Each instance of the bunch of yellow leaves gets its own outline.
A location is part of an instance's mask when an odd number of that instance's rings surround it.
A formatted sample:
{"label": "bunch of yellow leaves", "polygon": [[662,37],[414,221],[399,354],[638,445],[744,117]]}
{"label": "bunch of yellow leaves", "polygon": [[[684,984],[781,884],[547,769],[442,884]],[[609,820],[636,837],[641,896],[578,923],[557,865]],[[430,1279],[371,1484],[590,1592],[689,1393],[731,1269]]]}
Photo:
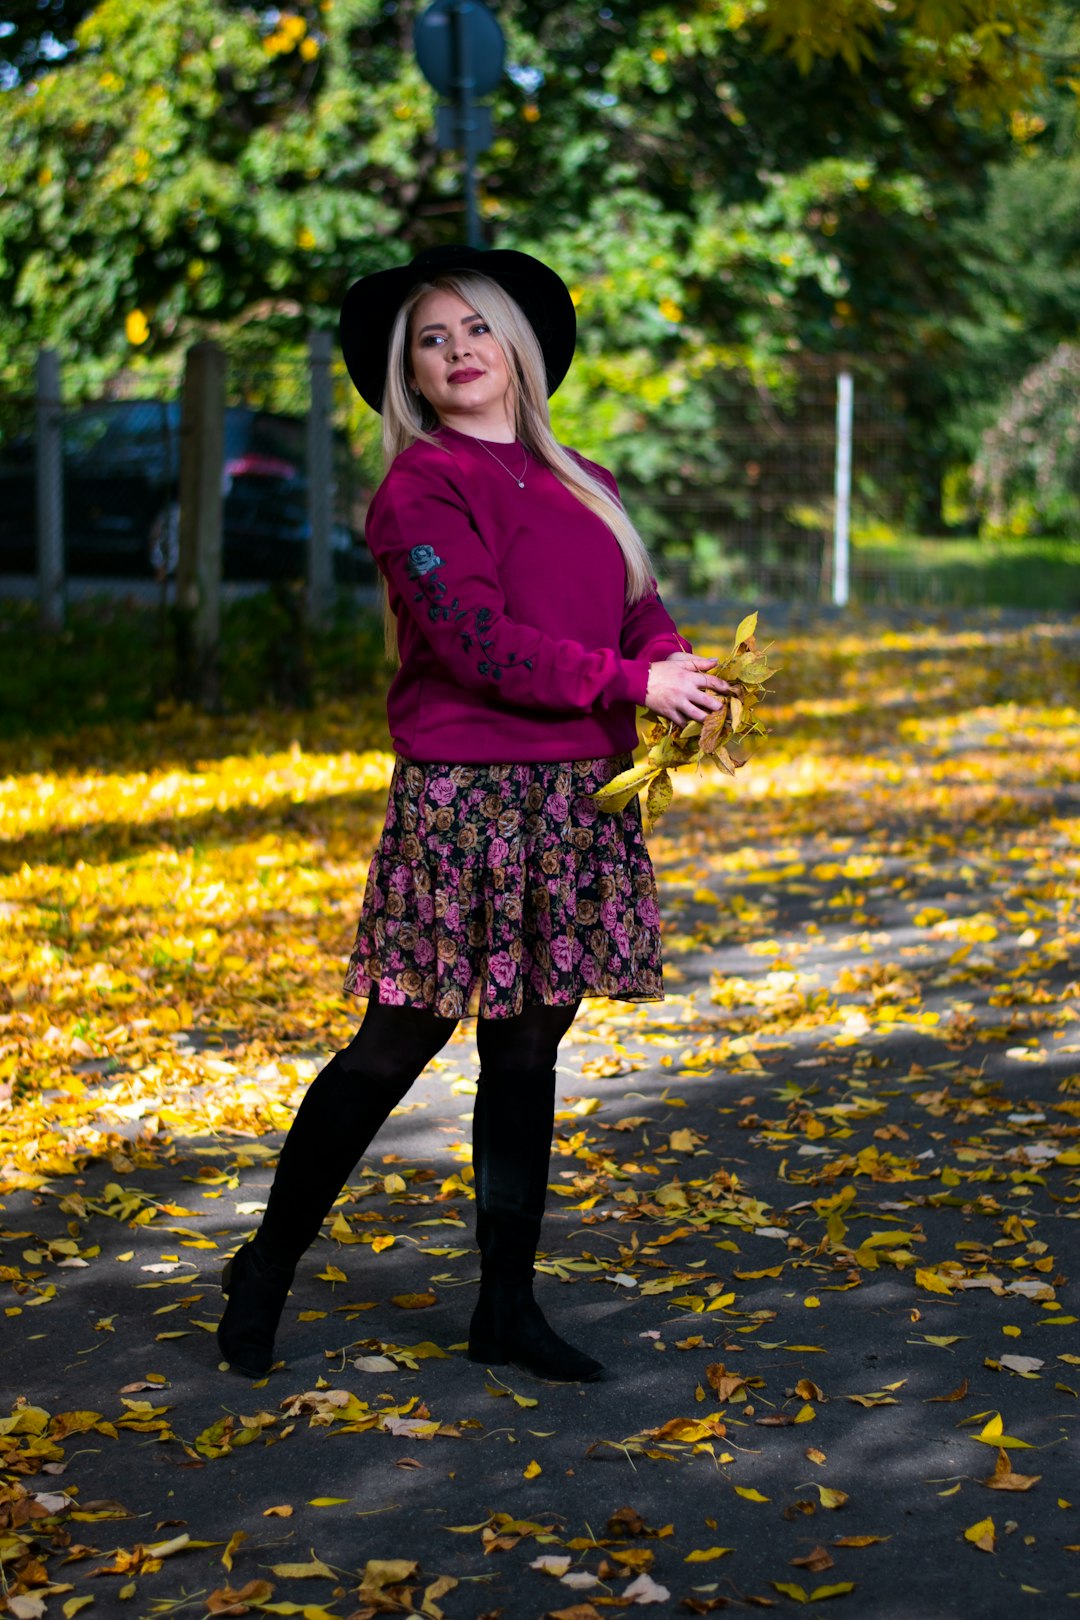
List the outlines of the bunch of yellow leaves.
{"label": "bunch of yellow leaves", "polygon": [[766,695],[765,683],[779,666],[770,666],[768,651],[757,649],[756,634],[758,615],[756,611],[742,620],[736,631],[732,652],[710,673],[722,679],[734,689],[705,721],[693,721],[681,727],[647,710],[643,757],[592,796],[599,808],[612,812],[622,811],[639,792],[646,792],[646,814],[653,825],[674,798],[670,770],[713,762],[731,776],[750,759],[754,738],[767,734],[756,716],[757,706]]}

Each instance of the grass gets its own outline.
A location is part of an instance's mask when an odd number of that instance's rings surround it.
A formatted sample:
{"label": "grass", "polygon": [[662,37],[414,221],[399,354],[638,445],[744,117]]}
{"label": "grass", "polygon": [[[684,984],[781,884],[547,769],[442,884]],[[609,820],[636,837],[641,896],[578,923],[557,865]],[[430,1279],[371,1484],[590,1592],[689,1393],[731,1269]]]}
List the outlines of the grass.
{"label": "grass", "polygon": [[[175,706],[177,673],[174,630],[168,609],[103,598],[71,607],[66,629],[57,636],[41,631],[33,602],[0,600],[0,739],[72,734],[87,726],[129,724],[167,716]],[[297,591],[280,588],[227,603],[223,611],[221,658],[223,704],[226,714],[241,716],[259,710],[297,711],[337,699],[347,706],[384,690],[388,672],[383,661],[381,622],[370,608],[359,608],[342,594],[328,629],[314,636],[304,624]],[[998,608],[1069,613],[1080,611],[1080,540],[1027,539],[998,542],[896,535],[876,530],[853,541],[851,604],[870,608],[959,609]]]}
{"label": "grass", "polygon": [[1080,540],[1040,538],[994,540],[923,537],[902,534],[887,537],[875,530],[872,536],[853,540],[851,567],[851,598],[864,605],[986,607],[1071,611],[1080,611]]}
{"label": "grass", "polygon": [[[72,607],[64,631],[51,635],[39,629],[36,605],[21,601],[0,602],[0,739],[72,732],[90,725],[132,723],[167,714],[175,705],[177,664],[173,625],[168,611],[119,600],[104,599]],[[342,597],[327,630],[314,635],[304,626],[297,596],[290,591],[267,591],[223,606],[221,653],[223,706],[227,713],[242,714],[264,708],[304,709],[331,698],[349,699],[383,683],[381,623],[370,609],[357,609]]]}

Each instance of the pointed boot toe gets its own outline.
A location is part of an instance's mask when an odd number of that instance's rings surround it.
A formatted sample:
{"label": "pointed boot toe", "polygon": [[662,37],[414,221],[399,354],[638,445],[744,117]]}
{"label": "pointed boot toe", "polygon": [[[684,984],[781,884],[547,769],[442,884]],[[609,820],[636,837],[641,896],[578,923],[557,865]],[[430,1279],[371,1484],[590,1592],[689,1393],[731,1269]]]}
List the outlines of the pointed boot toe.
{"label": "pointed boot toe", "polygon": [[262,1378],[269,1372],[274,1360],[274,1340],[281,1314],[293,1280],[294,1268],[277,1264],[261,1254],[254,1239],[242,1247],[223,1269],[221,1283],[227,1302],[217,1329],[218,1345],[231,1370],[253,1379]]}
{"label": "pointed boot toe", "polygon": [[513,1364],[539,1378],[552,1381],[581,1383],[598,1381],[604,1374],[603,1364],[560,1337],[548,1323],[528,1284],[504,1285],[484,1285],[470,1325],[468,1359],[490,1365]]}

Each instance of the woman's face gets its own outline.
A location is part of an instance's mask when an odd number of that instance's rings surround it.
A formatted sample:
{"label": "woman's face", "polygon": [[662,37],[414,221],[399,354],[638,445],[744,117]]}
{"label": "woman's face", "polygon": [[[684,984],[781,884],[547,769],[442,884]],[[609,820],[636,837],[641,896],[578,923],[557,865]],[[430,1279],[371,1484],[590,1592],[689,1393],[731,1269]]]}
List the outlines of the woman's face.
{"label": "woman's face", "polygon": [[443,423],[478,437],[515,438],[511,379],[503,353],[486,324],[470,305],[450,290],[434,290],[425,295],[412,313],[408,354],[409,384],[423,395]]}

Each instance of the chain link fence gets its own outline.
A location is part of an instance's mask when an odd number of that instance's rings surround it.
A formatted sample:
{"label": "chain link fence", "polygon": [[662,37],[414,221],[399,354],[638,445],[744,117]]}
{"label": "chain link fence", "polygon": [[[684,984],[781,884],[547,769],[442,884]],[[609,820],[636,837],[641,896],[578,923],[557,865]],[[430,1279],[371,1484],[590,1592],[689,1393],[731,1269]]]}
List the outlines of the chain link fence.
{"label": "chain link fence", "polygon": [[[663,588],[681,598],[817,603],[833,599],[837,380],[832,366],[810,363],[783,396],[749,387],[716,403],[711,436],[714,470],[706,484],[689,477],[660,485],[622,477],[623,496],[656,561]],[[120,376],[103,389],[56,405],[61,447],[63,568],[70,601],[108,589],[149,597],[170,591],[178,556],[182,373],[175,362]],[[305,577],[311,506],[307,474],[312,377],[309,355],[245,351],[228,356],[223,497],[223,575],[227,591]],[[38,589],[42,498],[38,471],[43,401],[25,364],[16,380],[0,378],[0,593],[31,595]],[[328,465],[332,468],[330,538],[335,582],[369,597],[377,576],[363,542],[365,508],[379,477],[378,421],[360,404],[339,361],[331,364]],[[856,523],[868,516],[898,525],[911,456],[903,399],[880,374],[854,372],[851,493]],[[944,574],[862,562],[856,547],[848,576],[851,601],[894,606],[951,605],[950,586]]]}
{"label": "chain link fence", "polygon": [[[59,515],[64,588],[70,601],[124,588],[142,598],[172,589],[178,558],[183,375],[176,366],[118,377],[103,394],[52,400],[44,396],[39,365],[36,389],[24,385],[0,394],[0,592],[28,595],[36,590],[49,499]],[[223,576],[227,586],[244,587],[305,579],[311,523],[310,455],[312,365],[305,354],[271,357],[251,354],[230,359],[227,370],[222,492]],[[343,367],[331,367],[328,463],[331,470],[329,540],[336,583],[372,587],[376,573],[363,541],[364,517],[373,484],[349,421],[351,395]],[[60,490],[50,488],[43,456],[51,432],[57,444],[51,473]]]}

